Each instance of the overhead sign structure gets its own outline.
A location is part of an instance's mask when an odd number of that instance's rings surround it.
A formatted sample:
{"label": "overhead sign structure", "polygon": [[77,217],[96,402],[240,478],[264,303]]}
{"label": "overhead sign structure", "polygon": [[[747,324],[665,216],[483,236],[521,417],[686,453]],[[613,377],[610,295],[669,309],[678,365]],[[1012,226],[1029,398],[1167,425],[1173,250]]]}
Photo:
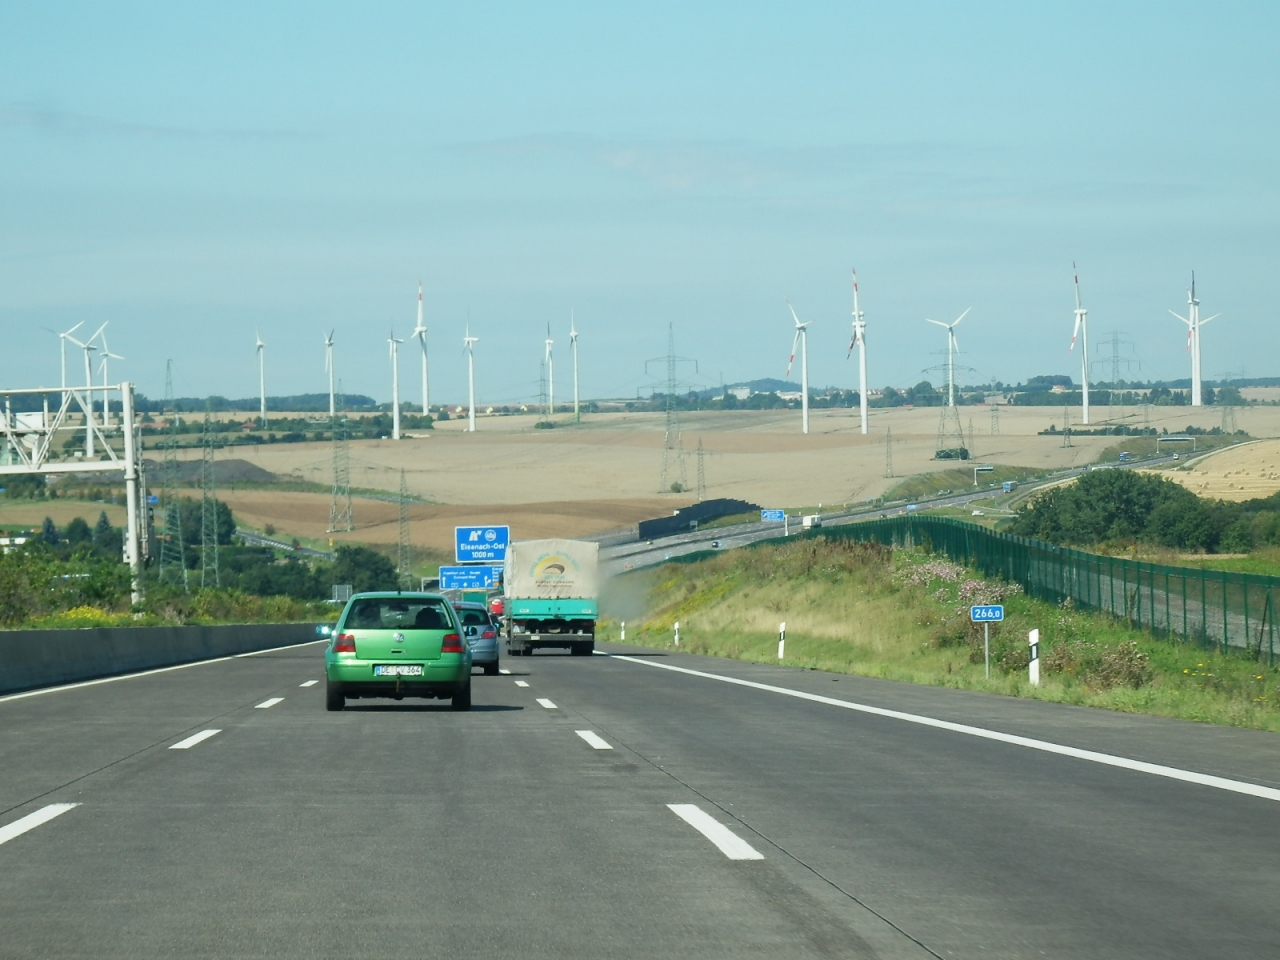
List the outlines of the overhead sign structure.
{"label": "overhead sign structure", "polygon": [[784,522],[785,518],[785,511],[781,509],[761,509],[761,522]]}
{"label": "overhead sign structure", "polygon": [[486,566],[440,566],[439,571],[439,587],[443,590],[454,590],[489,589],[497,585],[501,578],[502,567]]}
{"label": "overhead sign structure", "polygon": [[502,563],[505,559],[510,538],[508,526],[469,526],[455,528],[455,560],[459,563]]}
{"label": "overhead sign structure", "polygon": [[971,622],[999,622],[1004,620],[1004,610],[1003,605],[975,605],[971,607]]}

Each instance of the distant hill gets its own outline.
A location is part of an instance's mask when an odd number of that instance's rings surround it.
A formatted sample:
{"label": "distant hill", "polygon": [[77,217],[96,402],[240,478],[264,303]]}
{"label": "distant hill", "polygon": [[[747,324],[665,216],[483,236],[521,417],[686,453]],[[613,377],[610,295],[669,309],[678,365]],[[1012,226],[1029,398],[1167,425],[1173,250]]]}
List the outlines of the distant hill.
{"label": "distant hill", "polygon": [[[255,412],[260,408],[260,398],[228,399],[218,395],[207,398],[175,398],[174,403],[176,411],[184,413],[203,413],[207,408],[212,412],[240,411]],[[268,412],[327,412],[329,408],[329,397],[328,392],[287,396],[270,396],[266,397]],[[345,395],[343,399],[345,410],[375,409],[378,405],[373,398],[362,395]],[[158,413],[163,412],[165,401],[152,399],[138,393],[136,397],[136,408],[141,412]]]}

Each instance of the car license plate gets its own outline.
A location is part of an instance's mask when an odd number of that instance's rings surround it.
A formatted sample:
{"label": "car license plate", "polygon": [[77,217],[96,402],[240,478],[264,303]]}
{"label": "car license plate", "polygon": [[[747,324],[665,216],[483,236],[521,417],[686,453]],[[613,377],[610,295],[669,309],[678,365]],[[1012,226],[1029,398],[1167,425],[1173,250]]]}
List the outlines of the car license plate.
{"label": "car license plate", "polygon": [[396,664],[379,664],[374,666],[374,674],[378,676],[421,676],[423,673],[423,665]]}

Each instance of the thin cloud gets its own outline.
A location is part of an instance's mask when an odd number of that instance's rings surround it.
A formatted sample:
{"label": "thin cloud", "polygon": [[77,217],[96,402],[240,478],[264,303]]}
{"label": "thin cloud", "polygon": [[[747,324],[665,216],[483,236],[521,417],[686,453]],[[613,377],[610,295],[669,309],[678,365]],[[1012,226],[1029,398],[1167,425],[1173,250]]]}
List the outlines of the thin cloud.
{"label": "thin cloud", "polygon": [[172,125],[142,123],[68,111],[49,105],[30,102],[12,102],[0,107],[0,128],[23,129],[45,136],[78,137],[109,137],[161,141],[190,141],[210,139],[236,140],[313,139],[315,135],[286,131],[245,130],[241,131],[207,131]]}

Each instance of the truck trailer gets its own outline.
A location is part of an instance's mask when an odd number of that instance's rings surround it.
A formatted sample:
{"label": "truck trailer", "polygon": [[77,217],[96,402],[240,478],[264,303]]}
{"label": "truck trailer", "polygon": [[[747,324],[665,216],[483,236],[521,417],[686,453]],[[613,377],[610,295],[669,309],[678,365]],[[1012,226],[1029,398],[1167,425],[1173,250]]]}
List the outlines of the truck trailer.
{"label": "truck trailer", "polygon": [[509,546],[504,566],[503,618],[509,654],[529,656],[538,648],[568,648],[573,655],[591,655],[594,650],[594,633],[598,610],[598,543],[558,539],[514,541]]}

